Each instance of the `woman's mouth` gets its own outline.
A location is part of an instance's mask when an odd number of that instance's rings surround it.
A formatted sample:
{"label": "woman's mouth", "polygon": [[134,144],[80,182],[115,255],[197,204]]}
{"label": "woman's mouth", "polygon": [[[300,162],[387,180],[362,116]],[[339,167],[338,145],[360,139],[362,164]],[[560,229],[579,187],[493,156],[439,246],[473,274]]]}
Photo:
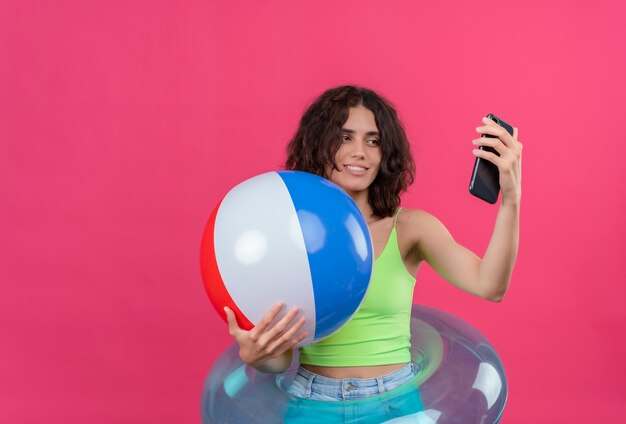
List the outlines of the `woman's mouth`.
{"label": "woman's mouth", "polygon": [[350,174],[359,176],[364,174],[367,170],[367,168],[359,166],[351,165],[345,165],[344,167]]}

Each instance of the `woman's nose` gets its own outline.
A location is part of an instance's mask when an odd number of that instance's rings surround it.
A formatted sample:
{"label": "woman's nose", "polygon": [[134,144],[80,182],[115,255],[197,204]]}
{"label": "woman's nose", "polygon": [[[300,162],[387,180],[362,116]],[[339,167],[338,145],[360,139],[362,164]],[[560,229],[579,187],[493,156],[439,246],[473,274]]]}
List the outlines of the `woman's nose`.
{"label": "woman's nose", "polygon": [[359,142],[356,142],[351,144],[352,149],[350,153],[352,157],[359,157],[363,158],[365,155],[365,151],[363,143]]}

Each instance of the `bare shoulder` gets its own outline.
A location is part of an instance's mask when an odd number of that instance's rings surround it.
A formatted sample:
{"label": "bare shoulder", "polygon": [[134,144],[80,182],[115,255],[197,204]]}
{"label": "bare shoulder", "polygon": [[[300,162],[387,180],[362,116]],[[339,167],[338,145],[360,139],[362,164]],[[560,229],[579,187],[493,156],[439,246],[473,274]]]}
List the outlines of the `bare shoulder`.
{"label": "bare shoulder", "polygon": [[440,220],[430,213],[420,209],[405,209],[404,207],[398,216],[397,225],[402,231],[410,234],[415,232],[419,233],[430,228],[433,226],[443,226]]}
{"label": "bare shoulder", "polygon": [[449,240],[452,238],[448,230],[439,219],[429,212],[419,209],[403,209],[398,216],[396,227],[398,235],[399,242],[404,248],[405,252],[411,252],[418,260],[425,259],[426,253],[423,249],[435,241]]}

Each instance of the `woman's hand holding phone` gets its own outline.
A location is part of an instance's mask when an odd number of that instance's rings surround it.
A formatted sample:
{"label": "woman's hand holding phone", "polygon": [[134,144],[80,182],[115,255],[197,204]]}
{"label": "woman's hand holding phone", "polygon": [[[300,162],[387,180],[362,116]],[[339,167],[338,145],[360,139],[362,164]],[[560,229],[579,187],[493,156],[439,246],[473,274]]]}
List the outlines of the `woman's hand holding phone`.
{"label": "woman's hand holding phone", "polygon": [[486,164],[481,165],[480,161],[488,161],[497,167],[499,187],[504,202],[519,202],[521,195],[521,172],[522,144],[518,140],[518,129],[510,125],[491,114],[482,119],[483,125],[476,128],[476,132],[483,135],[479,138],[472,140],[473,145],[480,147],[472,151],[477,158],[470,186],[471,193],[491,203],[495,203],[497,196],[497,187],[494,195],[493,190],[486,196],[480,192],[481,187],[486,186],[480,181],[480,177],[485,178],[481,170]]}

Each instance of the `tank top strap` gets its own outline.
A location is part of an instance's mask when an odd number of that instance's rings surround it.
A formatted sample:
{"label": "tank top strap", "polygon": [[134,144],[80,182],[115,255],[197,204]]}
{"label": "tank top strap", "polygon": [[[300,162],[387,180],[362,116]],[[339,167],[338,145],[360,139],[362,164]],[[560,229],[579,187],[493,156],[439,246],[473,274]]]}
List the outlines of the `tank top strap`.
{"label": "tank top strap", "polygon": [[397,228],[396,227],[396,224],[399,214],[402,209],[400,206],[397,211],[395,215],[393,225],[393,229]]}

